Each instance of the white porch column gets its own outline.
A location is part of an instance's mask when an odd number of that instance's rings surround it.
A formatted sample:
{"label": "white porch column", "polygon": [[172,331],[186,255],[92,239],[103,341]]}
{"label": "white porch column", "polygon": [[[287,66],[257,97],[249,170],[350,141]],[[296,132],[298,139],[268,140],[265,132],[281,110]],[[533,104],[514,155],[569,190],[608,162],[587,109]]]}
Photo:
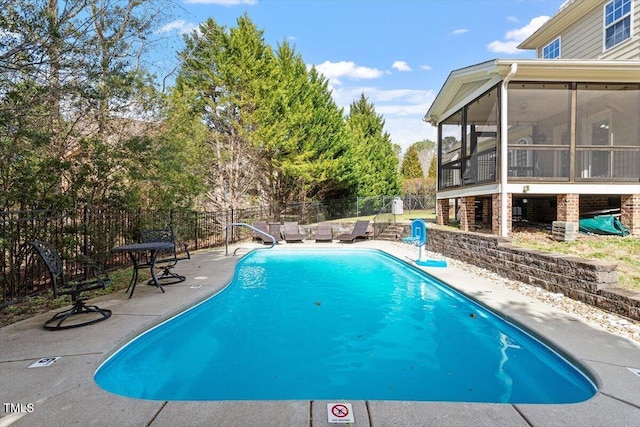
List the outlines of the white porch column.
{"label": "white porch column", "polygon": [[504,79],[501,86],[500,119],[500,199],[500,236],[504,237],[508,237],[508,231],[507,220],[510,220],[509,216],[507,199],[508,165],[508,104],[508,92],[507,87],[509,82],[517,71],[517,63],[512,63],[510,71]]}

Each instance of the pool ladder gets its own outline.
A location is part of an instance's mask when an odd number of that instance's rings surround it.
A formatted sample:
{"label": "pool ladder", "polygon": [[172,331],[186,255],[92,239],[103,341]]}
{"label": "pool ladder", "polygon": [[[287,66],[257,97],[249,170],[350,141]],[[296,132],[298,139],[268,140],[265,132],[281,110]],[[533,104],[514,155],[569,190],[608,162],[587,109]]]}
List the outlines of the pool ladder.
{"label": "pool ladder", "polygon": [[[225,227],[225,250],[226,256],[229,256],[229,249],[228,244],[229,246],[228,235],[229,235],[228,231],[230,227],[240,226],[248,228],[262,235],[269,237],[271,240],[271,247],[255,248],[256,249],[269,249],[274,247],[277,242],[276,241],[275,237],[251,225],[244,223],[231,223]],[[252,249],[250,248],[243,247],[239,247],[234,250],[233,255],[236,256],[237,251],[243,249]]]}

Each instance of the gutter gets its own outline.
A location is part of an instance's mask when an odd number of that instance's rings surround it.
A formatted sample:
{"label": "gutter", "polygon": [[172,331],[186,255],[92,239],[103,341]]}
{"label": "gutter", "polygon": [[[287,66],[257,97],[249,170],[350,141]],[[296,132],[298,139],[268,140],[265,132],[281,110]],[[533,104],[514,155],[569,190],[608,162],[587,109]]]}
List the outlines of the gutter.
{"label": "gutter", "polygon": [[512,63],[510,71],[504,79],[501,85],[500,118],[500,208],[500,237],[508,237],[507,217],[508,219],[507,198],[508,158],[508,100],[507,87],[509,82],[516,73],[518,67],[517,63]]}

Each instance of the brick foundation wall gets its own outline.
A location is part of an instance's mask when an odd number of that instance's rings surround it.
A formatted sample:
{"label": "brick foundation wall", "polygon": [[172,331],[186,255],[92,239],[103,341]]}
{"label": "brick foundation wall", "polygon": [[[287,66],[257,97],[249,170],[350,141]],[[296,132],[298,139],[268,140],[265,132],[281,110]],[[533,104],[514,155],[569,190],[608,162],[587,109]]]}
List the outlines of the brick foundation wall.
{"label": "brick foundation wall", "polygon": [[557,220],[560,221],[575,223],[577,225],[579,221],[580,203],[579,205],[580,199],[578,194],[561,194],[557,196]]}
{"label": "brick foundation wall", "polygon": [[441,199],[437,201],[438,205],[437,214],[437,224],[442,225],[447,225],[449,221],[449,217],[450,213],[449,214],[450,205],[448,199]]}
{"label": "brick foundation wall", "polygon": [[640,194],[635,194],[633,195],[623,195],[621,198],[621,220],[622,224],[629,228],[631,235],[640,237]]}
{"label": "brick foundation wall", "polygon": [[484,234],[444,230],[429,226],[427,249],[494,272],[502,276],[542,288],[627,317],[640,320],[640,294],[615,287],[618,283],[616,265],[596,260],[586,260],[576,257],[519,248],[510,244],[510,239]]}
{"label": "brick foundation wall", "polygon": [[467,231],[472,229],[475,224],[475,197],[471,196],[469,197],[459,198],[460,204],[460,230]]}
{"label": "brick foundation wall", "polygon": [[[500,211],[500,194],[492,194],[492,233],[496,235],[500,235],[500,222],[501,218]],[[509,234],[512,230],[512,223],[511,219],[512,213],[512,194],[508,193],[507,196],[507,227]]]}
{"label": "brick foundation wall", "polygon": [[526,219],[535,222],[546,222],[550,223],[556,220],[557,210],[557,201],[555,195],[554,197],[542,198],[533,198],[521,197],[521,199],[527,199],[527,212]]}
{"label": "brick foundation wall", "polygon": [[588,213],[594,211],[616,208],[620,207],[620,200],[619,196],[597,195],[580,195],[580,199],[579,203],[580,207],[580,214]]}

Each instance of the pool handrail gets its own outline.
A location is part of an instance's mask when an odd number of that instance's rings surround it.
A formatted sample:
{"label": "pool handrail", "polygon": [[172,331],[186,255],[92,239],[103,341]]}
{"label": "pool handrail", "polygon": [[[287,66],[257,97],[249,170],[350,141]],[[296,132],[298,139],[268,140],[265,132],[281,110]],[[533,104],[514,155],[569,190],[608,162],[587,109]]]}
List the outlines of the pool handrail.
{"label": "pool handrail", "polygon": [[[269,249],[274,247],[277,242],[275,237],[266,232],[246,223],[231,223],[225,227],[225,252],[226,256],[229,256],[228,247],[228,231],[229,227],[239,226],[243,226],[248,228],[254,231],[271,239],[271,247],[262,249]],[[237,251],[242,248],[235,248],[233,255],[235,256]]]}
{"label": "pool handrail", "polygon": [[[372,219],[373,223],[373,239],[375,239],[377,235],[376,225],[378,217],[384,214],[391,214],[391,212],[389,212],[389,207],[392,205],[393,199],[392,200],[384,204],[383,205],[374,216]],[[387,225],[391,224],[389,223],[391,222],[387,221]],[[394,224],[395,222],[395,214],[394,216]]]}

